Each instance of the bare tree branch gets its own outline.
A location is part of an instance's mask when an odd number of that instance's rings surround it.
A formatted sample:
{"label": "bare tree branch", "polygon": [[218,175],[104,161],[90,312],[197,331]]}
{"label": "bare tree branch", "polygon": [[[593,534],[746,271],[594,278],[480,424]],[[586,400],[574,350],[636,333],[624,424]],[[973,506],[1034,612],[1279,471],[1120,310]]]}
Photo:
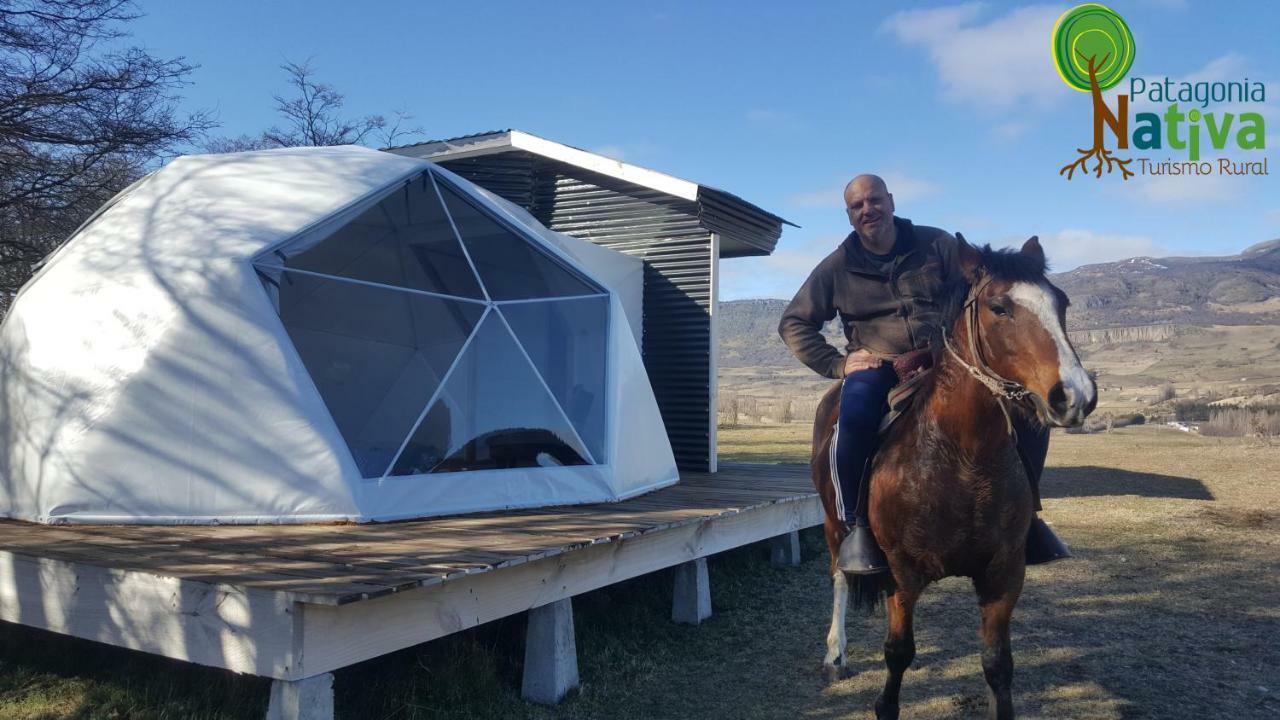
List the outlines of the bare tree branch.
{"label": "bare tree branch", "polygon": [[160,159],[199,137],[214,124],[207,113],[184,115],[177,110],[178,93],[195,67],[182,58],[161,59],[135,46],[98,50],[103,41],[117,41],[126,36],[124,26],[139,16],[128,0],[0,0],[0,306],[29,275],[31,265],[53,250],[91,212]]}
{"label": "bare tree branch", "polygon": [[318,82],[308,60],[303,63],[288,62],[281,67],[288,76],[288,82],[294,92],[293,96],[273,95],[277,109],[287,123],[283,129],[274,126],[262,134],[266,145],[280,147],[361,144],[372,133],[385,127],[387,123],[384,117],[375,114],[355,119],[343,118],[340,113],[345,101],[345,97],[330,85]]}

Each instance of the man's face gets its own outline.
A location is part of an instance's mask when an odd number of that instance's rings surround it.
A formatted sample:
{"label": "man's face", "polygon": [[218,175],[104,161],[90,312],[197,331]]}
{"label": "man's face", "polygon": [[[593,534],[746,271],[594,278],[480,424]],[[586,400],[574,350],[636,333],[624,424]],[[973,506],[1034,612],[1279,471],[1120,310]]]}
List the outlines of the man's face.
{"label": "man's face", "polygon": [[892,196],[883,184],[873,179],[858,178],[846,188],[845,197],[846,208],[850,223],[861,236],[867,238],[879,238],[892,224],[895,210]]}

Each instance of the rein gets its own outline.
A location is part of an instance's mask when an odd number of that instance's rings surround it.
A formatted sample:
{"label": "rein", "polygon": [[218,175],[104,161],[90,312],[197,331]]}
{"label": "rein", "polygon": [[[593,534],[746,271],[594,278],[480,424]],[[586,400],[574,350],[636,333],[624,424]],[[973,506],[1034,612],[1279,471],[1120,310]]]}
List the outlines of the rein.
{"label": "rein", "polygon": [[944,346],[953,359],[961,365],[972,377],[989,390],[996,399],[1006,421],[1007,434],[1014,435],[1013,426],[1006,401],[1018,402],[1031,398],[1034,403],[1035,395],[1022,384],[1006,379],[991,369],[984,359],[978,340],[979,329],[977,299],[991,280],[989,276],[984,278],[971,289],[962,309],[967,313],[968,346],[975,363],[970,363],[963,359],[956,350],[945,327],[943,329]]}

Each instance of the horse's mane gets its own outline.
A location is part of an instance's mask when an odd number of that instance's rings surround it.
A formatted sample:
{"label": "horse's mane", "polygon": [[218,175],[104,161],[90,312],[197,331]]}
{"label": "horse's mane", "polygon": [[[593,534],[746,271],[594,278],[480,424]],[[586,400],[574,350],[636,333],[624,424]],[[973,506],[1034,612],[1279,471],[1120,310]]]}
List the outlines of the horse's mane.
{"label": "horse's mane", "polygon": [[[994,280],[1037,283],[1044,281],[1048,268],[1045,258],[1021,253],[1015,249],[994,249],[988,244],[978,249],[981,256],[980,272]],[[942,287],[940,303],[940,321],[937,327],[932,328],[929,341],[933,367],[938,367],[946,353],[943,340],[943,330],[951,332],[959,318],[972,286],[960,273],[955,278]],[[924,397],[931,395],[936,382],[936,372],[917,395]],[[916,407],[922,407],[924,402],[914,403]],[[1065,294],[1063,298],[1065,308]]]}

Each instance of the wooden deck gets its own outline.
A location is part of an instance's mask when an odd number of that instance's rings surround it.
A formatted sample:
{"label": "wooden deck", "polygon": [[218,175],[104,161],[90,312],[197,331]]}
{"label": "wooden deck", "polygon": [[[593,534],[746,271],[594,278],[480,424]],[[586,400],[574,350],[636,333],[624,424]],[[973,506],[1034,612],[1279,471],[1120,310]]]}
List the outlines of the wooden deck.
{"label": "wooden deck", "polygon": [[805,466],[726,464],[715,474],[685,474],[678,485],[622,502],[481,514],[381,524],[286,526],[50,526],[0,520],[0,619],[204,664],[291,681],[306,678],[504,616],[546,605],[619,581],[820,523],[822,514]]}

